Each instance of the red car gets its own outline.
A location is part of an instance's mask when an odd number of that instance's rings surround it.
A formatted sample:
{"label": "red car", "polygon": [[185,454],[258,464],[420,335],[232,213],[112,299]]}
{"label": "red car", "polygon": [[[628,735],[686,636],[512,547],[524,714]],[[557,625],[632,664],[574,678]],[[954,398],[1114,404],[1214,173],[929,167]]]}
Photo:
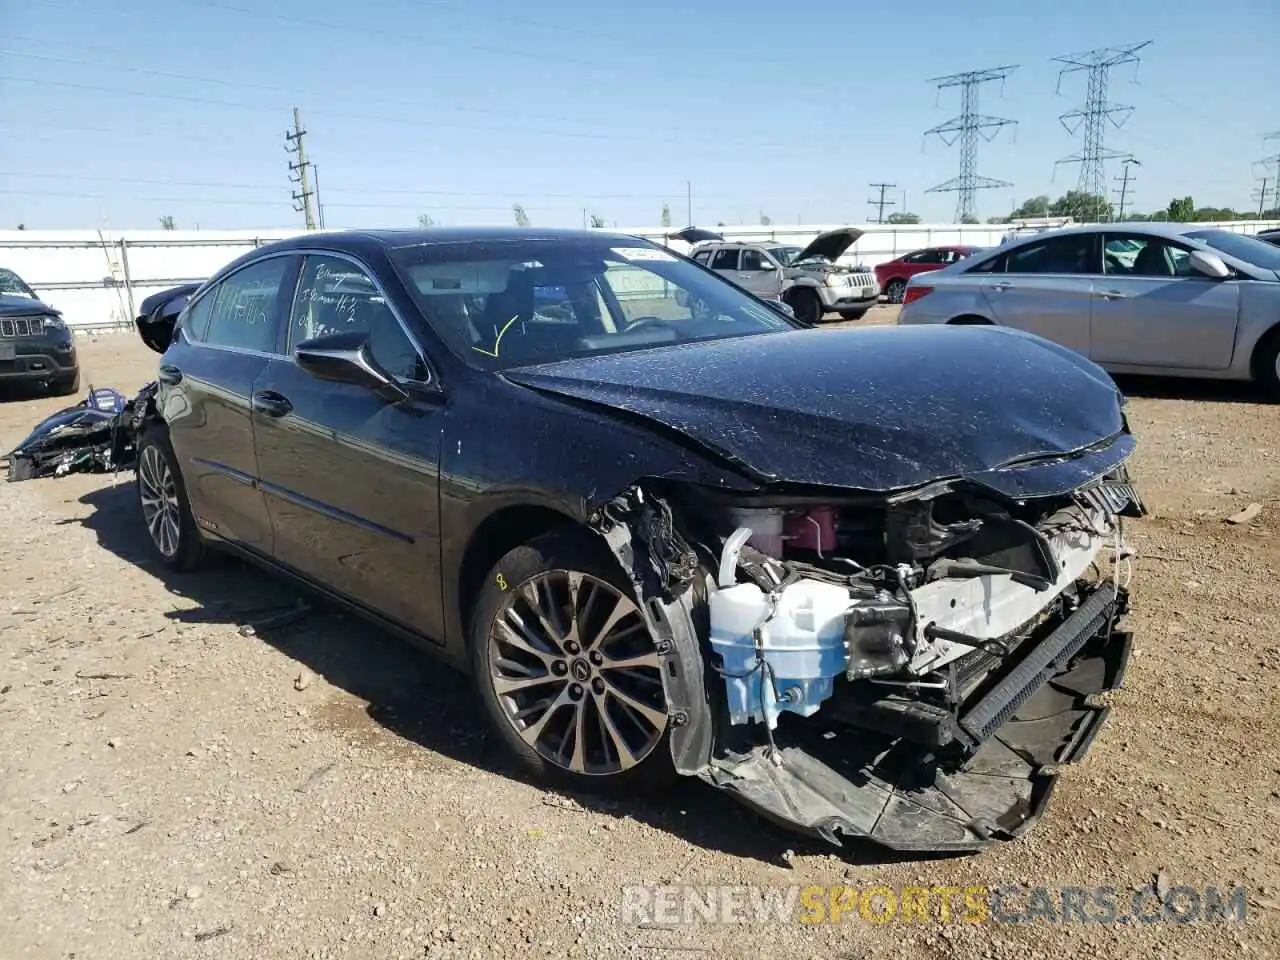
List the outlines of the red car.
{"label": "red car", "polygon": [[901,303],[907,282],[915,274],[935,270],[972,255],[982,248],[971,246],[944,246],[920,249],[903,255],[893,260],[876,265],[874,269],[877,280],[889,303]]}

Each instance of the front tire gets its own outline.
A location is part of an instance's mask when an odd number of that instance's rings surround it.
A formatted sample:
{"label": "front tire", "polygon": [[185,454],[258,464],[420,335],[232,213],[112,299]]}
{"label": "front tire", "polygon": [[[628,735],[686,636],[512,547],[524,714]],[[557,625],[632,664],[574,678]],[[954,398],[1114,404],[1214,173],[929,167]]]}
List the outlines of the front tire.
{"label": "front tire", "polygon": [[804,323],[812,325],[817,324],[821,321],[824,314],[824,306],[818,294],[807,287],[801,287],[790,292],[786,299],[794,312],[797,319]]}
{"label": "front tire", "polygon": [[1263,337],[1255,348],[1251,366],[1254,382],[1267,398],[1280,402],[1280,327],[1276,327]]}
{"label": "front tire", "polygon": [[893,279],[885,286],[885,291],[887,302],[893,304],[899,304],[903,302],[906,286],[906,282],[901,279]]}
{"label": "front tire", "polygon": [[72,377],[54,380],[49,383],[49,392],[54,396],[66,396],[78,393],[81,387],[81,377],[78,368]]}
{"label": "front tire", "polygon": [[565,789],[615,793],[649,792],[668,783],[676,776],[668,744],[670,727],[662,684],[662,668],[653,641],[616,559],[584,529],[556,530],[508,552],[488,574],[468,626],[473,677],[492,728],[528,774]]}
{"label": "front tire", "polygon": [[195,570],[206,560],[206,547],[198,532],[174,452],[163,428],[150,427],[143,436],[136,451],[135,487],[149,543],[156,557],[167,568],[180,572]]}
{"label": "front tire", "polygon": [[855,321],[864,317],[868,312],[868,308],[840,311],[840,315],[843,321]]}

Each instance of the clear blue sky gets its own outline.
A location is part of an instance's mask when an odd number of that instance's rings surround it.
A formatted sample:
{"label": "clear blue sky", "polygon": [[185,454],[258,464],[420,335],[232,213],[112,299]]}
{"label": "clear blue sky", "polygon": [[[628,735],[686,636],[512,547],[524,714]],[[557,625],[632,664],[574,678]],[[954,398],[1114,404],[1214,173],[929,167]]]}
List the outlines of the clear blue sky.
{"label": "clear blue sky", "polygon": [[0,0],[0,228],[152,227],[167,213],[184,229],[295,225],[282,140],[294,105],[302,111],[329,226],[411,226],[424,211],[443,223],[510,223],[512,203],[522,203],[536,225],[579,225],[585,208],[622,227],[656,224],[665,201],[677,226],[686,222],[686,181],[692,181],[694,223],[756,223],[762,211],[776,223],[864,221],[873,180],[897,183],[891,199],[928,220],[951,221],[956,197],[924,190],[957,174],[958,152],[921,133],[960,112],[958,90],[935,91],[925,80],[958,71],[1017,64],[1009,80],[981,88],[981,111],[1019,121],[979,148],[978,172],[1015,185],[979,193],[978,213],[985,219],[1036,193],[1058,195],[1076,184],[1077,168],[1053,164],[1080,147],[1057,117],[1085,100],[1085,74],[1067,75],[1057,96],[1057,55],[1151,39],[1138,72],[1123,66],[1112,73],[1110,99],[1136,108],[1122,129],[1108,131],[1107,144],[1140,159],[1133,204],[1147,210],[1189,193],[1199,205],[1256,206],[1257,158],[1280,150],[1261,135],[1280,130],[1275,92],[1280,10],[1277,0],[1160,0],[904,4],[817,0],[796,4],[742,0],[732,4],[653,0],[640,4],[553,0],[530,4],[474,0]]}

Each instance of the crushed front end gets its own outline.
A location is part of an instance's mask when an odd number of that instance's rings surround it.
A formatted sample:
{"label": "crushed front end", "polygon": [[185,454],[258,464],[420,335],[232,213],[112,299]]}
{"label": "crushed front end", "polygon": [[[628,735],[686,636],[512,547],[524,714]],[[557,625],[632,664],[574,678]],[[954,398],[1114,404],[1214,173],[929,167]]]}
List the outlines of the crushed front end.
{"label": "crushed front end", "polygon": [[633,488],[597,513],[596,524],[632,577],[662,657],[676,767],[731,794],[773,820],[838,844],[841,833],[912,851],[965,851],[1020,835],[1044,811],[1059,766],[1081,758],[1108,713],[1098,696],[1120,685],[1132,643],[1124,626],[1130,553],[1123,539],[1123,521],[1146,512],[1122,464],[1065,491],[1045,492],[1043,464],[1036,464],[1041,489],[1010,496],[1009,486],[957,480],[890,494],[821,495],[808,491],[765,491],[746,499],[678,485]]}

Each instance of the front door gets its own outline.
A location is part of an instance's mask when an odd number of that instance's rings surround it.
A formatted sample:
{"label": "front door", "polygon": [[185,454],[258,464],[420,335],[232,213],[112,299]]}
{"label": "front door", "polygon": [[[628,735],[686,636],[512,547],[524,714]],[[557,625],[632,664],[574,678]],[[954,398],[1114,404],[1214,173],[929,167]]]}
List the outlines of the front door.
{"label": "front door", "polygon": [[984,297],[999,324],[1033,333],[1089,356],[1090,346],[1090,316],[1093,286],[1100,272],[1097,234],[1077,233],[1042,240],[1009,251],[1004,258],[1004,271],[981,274]]}
{"label": "front door", "polygon": [[1105,235],[1103,277],[1095,287],[1091,319],[1091,357],[1096,363],[1173,368],[1225,370],[1232,361],[1239,307],[1240,290],[1237,281],[1213,279],[1191,270],[1189,248],[1157,236],[1117,233]]}
{"label": "front door", "polygon": [[[368,270],[340,254],[306,254],[289,322],[285,356],[272,361],[254,386],[255,432],[261,481],[274,527],[276,560],[344,595],[439,642],[443,640],[439,516],[439,470],[443,406],[421,354]],[[319,380],[300,369],[290,356],[299,342],[324,333],[366,332],[374,358],[408,388],[411,396],[400,403],[389,403],[361,387]]]}
{"label": "front door", "polygon": [[256,260],[226,277],[190,305],[180,321],[177,333],[160,362],[157,406],[166,423],[196,522],[209,532],[265,555],[271,552],[272,532],[265,500],[256,484],[258,473],[250,408],[254,383],[270,363],[282,315],[286,313],[296,267],[295,256],[274,256]]}

